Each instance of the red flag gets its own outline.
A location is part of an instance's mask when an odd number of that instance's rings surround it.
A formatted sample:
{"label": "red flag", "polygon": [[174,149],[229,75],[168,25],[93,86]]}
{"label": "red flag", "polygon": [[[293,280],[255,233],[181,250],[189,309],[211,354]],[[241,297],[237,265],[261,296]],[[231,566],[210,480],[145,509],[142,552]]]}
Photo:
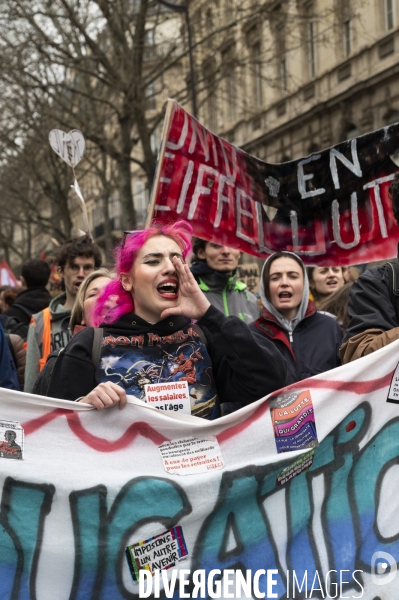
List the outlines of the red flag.
{"label": "red flag", "polygon": [[3,286],[7,285],[14,287],[19,286],[19,283],[16,278],[8,264],[3,258],[0,264],[0,285]]}

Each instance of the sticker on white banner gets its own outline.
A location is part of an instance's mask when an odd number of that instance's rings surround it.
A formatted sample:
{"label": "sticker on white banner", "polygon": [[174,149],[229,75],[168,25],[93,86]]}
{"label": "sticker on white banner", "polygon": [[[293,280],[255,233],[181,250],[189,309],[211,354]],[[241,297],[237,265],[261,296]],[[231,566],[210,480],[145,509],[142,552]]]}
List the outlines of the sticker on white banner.
{"label": "sticker on white banner", "polygon": [[389,389],[387,398],[387,402],[398,403],[399,405],[399,362],[393,374],[393,375]]}
{"label": "sticker on white banner", "polygon": [[148,570],[153,576],[155,571],[173,568],[176,563],[186,559],[188,555],[187,548],[181,526],[177,526],[165,532],[143,541],[131,545],[126,548],[125,553],[132,576],[135,583],[139,581],[140,570]]}
{"label": "sticker on white banner", "polygon": [[315,454],[315,450],[311,449],[310,451],[305,453],[299,457],[296,461],[289,466],[285,468],[282,472],[278,474],[276,482],[277,486],[280,486],[289,481],[298,475],[306,471],[312,466]]}
{"label": "sticker on white banner", "polygon": [[6,421],[0,420],[0,458],[19,460],[23,460],[24,435],[24,431],[20,424],[17,422]]}
{"label": "sticker on white banner", "polygon": [[178,412],[186,414],[191,414],[191,407],[188,384],[187,380],[186,381],[173,382],[158,384],[145,384],[145,392],[146,402],[151,406],[165,412]]}
{"label": "sticker on white banner", "polygon": [[307,448],[312,448],[318,446],[318,442],[313,405],[310,390],[302,391],[293,390],[287,393],[283,393],[276,397],[269,400],[270,412],[275,435],[276,447],[278,453],[287,452]]}
{"label": "sticker on white banner", "polygon": [[189,475],[207,472],[222,469],[225,465],[216,436],[210,436],[205,438],[201,438],[189,437],[175,440],[168,442],[164,442],[159,448],[165,469],[168,473],[176,475]]}

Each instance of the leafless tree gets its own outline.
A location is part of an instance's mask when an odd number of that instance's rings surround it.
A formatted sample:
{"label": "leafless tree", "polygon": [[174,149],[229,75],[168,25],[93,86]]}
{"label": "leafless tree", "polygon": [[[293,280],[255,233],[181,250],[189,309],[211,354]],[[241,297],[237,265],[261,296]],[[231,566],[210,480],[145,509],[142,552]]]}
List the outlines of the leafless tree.
{"label": "leafless tree", "polygon": [[[0,119],[0,185],[4,200],[10,198],[9,209],[15,207],[16,200],[26,203],[19,213],[26,215],[29,222],[61,239],[69,234],[71,226],[68,204],[70,196],[70,173],[60,160],[47,149],[47,132],[53,128],[65,129],[78,128],[84,132],[90,151],[79,167],[82,173],[89,171],[97,177],[103,208],[107,247],[111,244],[108,202],[116,187],[122,207],[123,223],[126,228],[135,226],[135,216],[132,189],[132,172],[139,170],[144,173],[150,187],[157,164],[152,136],[163,120],[163,103],[168,94],[189,106],[192,89],[190,78],[188,37],[182,13],[168,10],[156,0],[8,0],[0,6],[0,86],[2,111]],[[281,57],[287,49],[283,38],[291,37],[288,45],[291,53],[305,44],[303,32],[308,16],[300,11],[295,16],[287,9],[288,1],[256,4],[247,0],[223,0],[216,4],[169,0],[173,4],[185,3],[189,8],[193,41],[194,71],[201,117],[205,116],[204,105],[214,101],[224,110],[230,103],[246,118],[254,115],[253,105],[247,100],[250,95],[241,82],[245,71],[259,70],[266,86],[282,88]],[[235,40],[241,28],[250,34],[267,20],[278,35],[262,41],[261,54],[255,59],[245,48],[226,56],[224,50],[229,39]],[[233,67],[238,69],[237,97],[231,98],[228,77]],[[52,206],[47,212],[42,209],[46,200]],[[13,175],[19,171],[25,175],[20,181]],[[276,69],[264,68],[274,64]]]}

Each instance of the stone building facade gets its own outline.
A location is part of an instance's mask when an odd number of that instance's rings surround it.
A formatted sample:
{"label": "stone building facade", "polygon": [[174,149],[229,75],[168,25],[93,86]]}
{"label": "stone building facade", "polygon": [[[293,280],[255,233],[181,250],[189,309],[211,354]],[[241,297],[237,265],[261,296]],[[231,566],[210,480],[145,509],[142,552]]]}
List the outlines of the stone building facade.
{"label": "stone building facade", "polygon": [[[221,0],[217,3],[204,0],[197,7],[193,17],[193,27],[197,42],[206,35],[210,36],[207,44],[199,43],[196,55],[196,64],[200,102],[200,120],[210,129],[228,141],[266,162],[278,163],[300,158],[371,131],[399,121],[399,12],[396,0],[269,0],[263,3],[249,0]],[[247,256],[242,267],[244,278],[250,278],[256,292],[262,261]]]}
{"label": "stone building facade", "polygon": [[[199,118],[209,129],[251,154],[269,162],[281,162],[299,158],[399,120],[399,8],[396,0],[270,0],[262,3],[258,0],[197,0],[189,4]],[[168,96],[174,97],[174,91],[190,84],[188,59],[177,64],[160,85],[162,91],[153,95],[149,101],[151,110],[156,112]],[[102,246],[104,238],[102,208],[94,190],[82,182],[87,201],[90,223],[95,237]],[[137,220],[141,226],[144,222],[149,195],[148,185],[142,173],[138,170],[132,174]],[[110,214],[114,240],[122,234],[123,226],[116,191],[111,199]],[[187,44],[187,33],[183,18],[179,23],[173,15],[173,31],[182,37],[182,44]],[[81,218],[77,203],[72,202],[73,219],[78,230]],[[247,277],[252,277],[257,266],[252,257],[248,257]],[[162,129],[161,123],[153,136],[154,151],[159,143]],[[192,110],[189,96],[183,104],[187,110]],[[155,47],[148,63],[158,58]]]}
{"label": "stone building facade", "polygon": [[[216,32],[212,44],[201,44],[197,65],[200,80],[214,80],[212,93],[204,86],[200,119],[211,129],[229,141],[267,162],[282,162],[303,156],[399,120],[399,50],[398,11],[395,0],[271,0],[263,4],[246,2],[246,13],[240,0],[220,0],[218,25],[221,32]],[[212,23],[208,12],[214,4],[207,1],[197,11],[197,22]]]}

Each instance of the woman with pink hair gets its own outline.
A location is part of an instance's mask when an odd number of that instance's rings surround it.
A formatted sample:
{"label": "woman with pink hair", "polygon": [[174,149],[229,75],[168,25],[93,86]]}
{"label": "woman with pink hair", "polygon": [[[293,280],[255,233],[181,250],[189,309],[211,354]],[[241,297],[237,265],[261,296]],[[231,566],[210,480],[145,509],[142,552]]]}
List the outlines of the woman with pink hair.
{"label": "woman with pink hair", "polygon": [[73,338],[58,359],[52,375],[48,395],[88,403],[100,410],[117,404],[123,409],[127,393],[146,400],[149,384],[164,388],[178,382],[188,389],[189,403],[174,401],[175,394],[170,394],[171,401],[163,404],[163,410],[176,410],[209,419],[225,414],[254,401],[283,386],[285,379],[285,362],[271,342],[266,343],[254,333],[237,317],[226,317],[211,305],[198,286],[185,261],[191,247],[191,226],[183,221],[167,225],[154,225],[144,231],[128,232],[116,250],[116,279],[108,284],[99,299],[94,312],[94,323],[102,328],[103,338],[99,362],[95,365],[92,359],[94,328],[87,328]]}

